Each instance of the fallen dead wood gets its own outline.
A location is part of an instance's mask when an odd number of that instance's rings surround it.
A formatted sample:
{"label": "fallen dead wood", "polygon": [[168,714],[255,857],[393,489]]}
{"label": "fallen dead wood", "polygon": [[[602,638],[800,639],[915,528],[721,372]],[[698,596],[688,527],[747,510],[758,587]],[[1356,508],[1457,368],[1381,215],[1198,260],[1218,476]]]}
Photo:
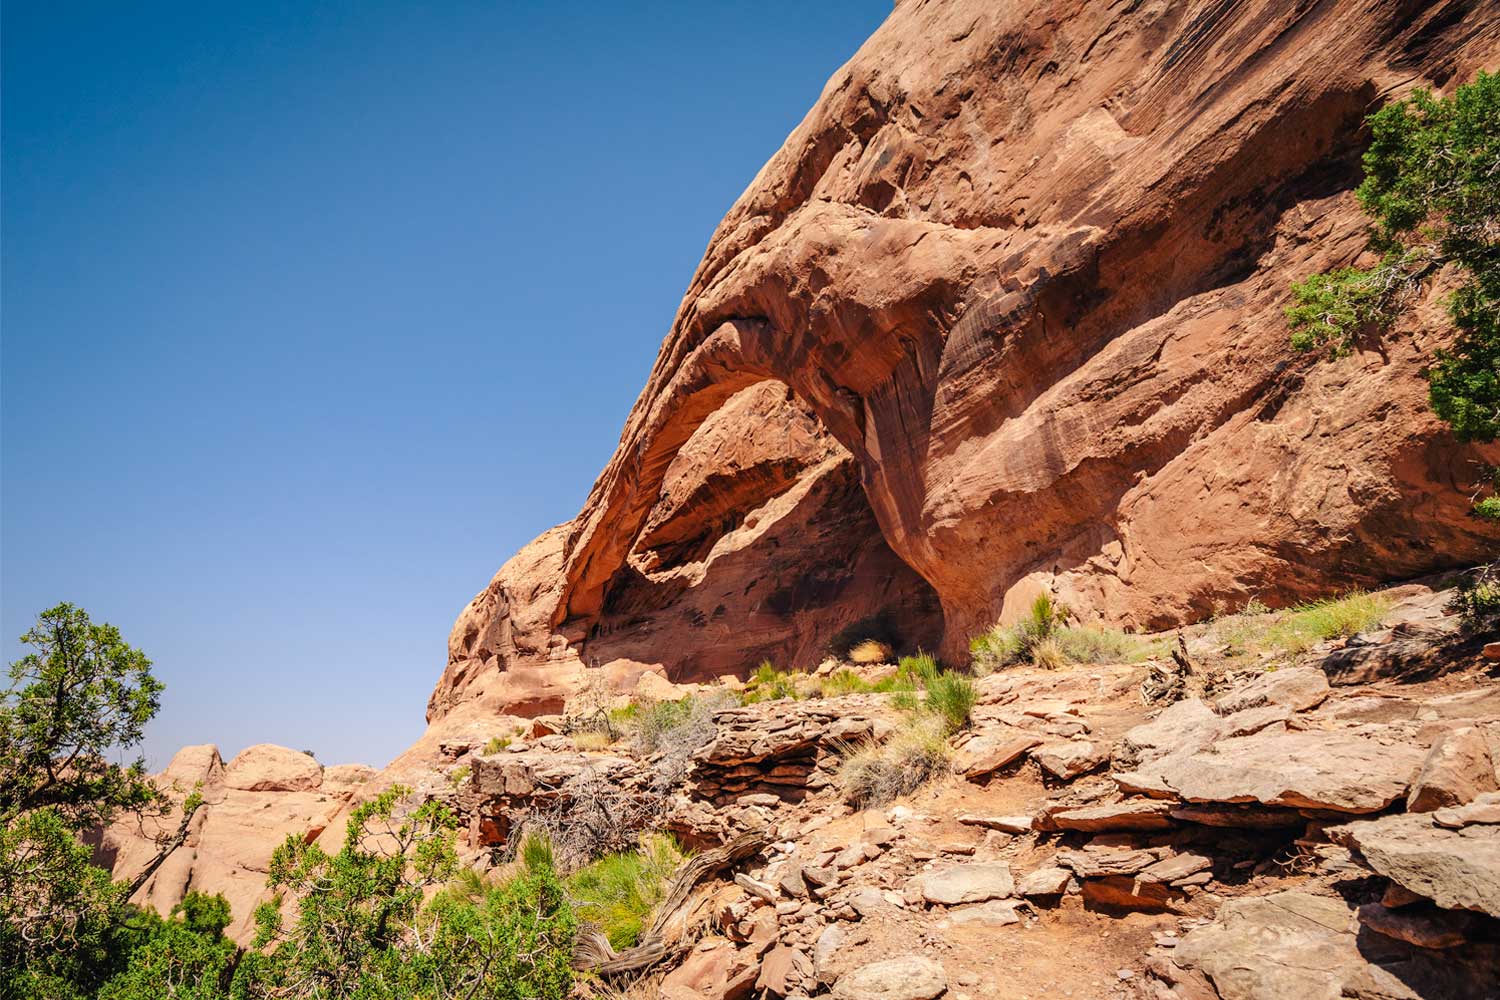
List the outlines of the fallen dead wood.
{"label": "fallen dead wood", "polygon": [[686,862],[674,877],[670,888],[637,945],[617,954],[600,931],[591,927],[580,930],[574,950],[573,967],[580,971],[591,971],[606,977],[639,972],[685,949],[677,945],[667,946],[662,931],[675,914],[686,904],[697,885],[721,871],[733,867],[762,850],[770,841],[769,829],[744,833],[718,848],[698,854]]}

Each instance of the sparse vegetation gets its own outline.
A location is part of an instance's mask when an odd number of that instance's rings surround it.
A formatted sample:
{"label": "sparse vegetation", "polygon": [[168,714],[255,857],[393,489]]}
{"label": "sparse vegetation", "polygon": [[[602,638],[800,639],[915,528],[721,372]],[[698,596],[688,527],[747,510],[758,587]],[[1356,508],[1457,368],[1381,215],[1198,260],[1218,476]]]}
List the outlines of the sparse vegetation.
{"label": "sparse vegetation", "polygon": [[1011,626],[999,626],[970,640],[970,648],[976,670],[985,673],[1019,663],[1028,663],[1047,669],[1056,669],[1072,663],[1129,663],[1143,661],[1156,653],[1162,644],[1114,629],[1066,624],[1069,612],[1044,592],[1034,600],[1026,617]]}
{"label": "sparse vegetation", "polygon": [[634,946],[663,896],[670,879],[686,856],[672,837],[660,833],[643,835],[636,850],[609,854],[589,864],[567,878],[566,888],[579,918],[597,926],[617,951]]}
{"label": "sparse vegetation", "polygon": [[1307,603],[1276,613],[1254,601],[1241,613],[1216,620],[1208,634],[1223,644],[1222,653],[1229,656],[1256,655],[1284,658],[1299,656],[1318,643],[1330,639],[1349,638],[1377,627],[1391,603],[1380,595],[1356,592],[1341,597]]}
{"label": "sparse vegetation", "polygon": [[943,722],[939,717],[925,713],[912,713],[895,733],[883,742],[871,742],[852,749],[841,767],[839,775],[840,788],[846,801],[859,808],[880,804],[916,790],[933,778],[948,771],[949,754]]}
{"label": "sparse vegetation", "polygon": [[766,701],[797,697],[796,677],[791,673],[778,670],[769,660],[762,662],[746,683],[746,687],[741,696],[742,703],[746,705]]}
{"label": "sparse vegetation", "polygon": [[487,756],[499,753],[508,748],[513,742],[512,737],[507,736],[491,738],[485,745],[482,752]]}
{"label": "sparse vegetation", "polygon": [[1460,578],[1450,609],[1460,616],[1461,625],[1466,632],[1476,633],[1500,627],[1500,562],[1475,567]]}
{"label": "sparse vegetation", "polygon": [[977,700],[977,692],[970,678],[948,671],[930,677],[926,685],[926,692],[923,704],[928,713],[939,721],[944,736],[950,736],[968,726],[972,709]]}
{"label": "sparse vegetation", "polygon": [[[1493,441],[1500,432],[1500,183],[1500,75],[1479,72],[1475,80],[1442,98],[1420,88],[1374,113],[1368,120],[1373,142],[1362,158],[1366,176],[1357,193],[1361,206],[1374,222],[1370,248],[1381,256],[1373,268],[1349,267],[1307,277],[1291,287],[1295,303],[1286,310],[1293,346],[1300,350],[1323,350],[1335,357],[1349,352],[1363,337],[1387,331],[1410,307],[1427,281],[1446,268],[1459,285],[1446,302],[1457,336],[1450,348],[1435,350],[1426,368],[1431,409],[1464,441]],[[1480,516],[1500,516],[1500,505],[1477,502],[1475,509]]]}

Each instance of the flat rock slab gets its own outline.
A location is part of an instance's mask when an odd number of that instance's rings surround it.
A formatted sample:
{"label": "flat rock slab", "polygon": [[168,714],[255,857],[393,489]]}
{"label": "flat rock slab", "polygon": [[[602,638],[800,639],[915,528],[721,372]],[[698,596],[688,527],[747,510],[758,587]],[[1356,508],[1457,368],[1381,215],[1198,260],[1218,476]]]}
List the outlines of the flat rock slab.
{"label": "flat rock slab", "polygon": [[1048,743],[1032,750],[1032,756],[1045,773],[1060,780],[1070,780],[1097,768],[1109,759],[1108,750],[1105,746],[1088,741],[1072,740],[1063,742]]}
{"label": "flat rock slab", "polygon": [[1021,878],[1017,883],[1016,890],[1018,894],[1027,897],[1048,897],[1061,895],[1065,891],[1073,875],[1068,870],[1058,867],[1044,867],[1031,872]]}
{"label": "flat rock slab", "polygon": [[998,734],[983,734],[969,741],[958,753],[953,768],[969,780],[978,781],[1017,761],[1031,749],[1043,742],[1041,738],[1012,729],[1007,732]]}
{"label": "flat rock slab", "polygon": [[1092,807],[1059,809],[1046,816],[1046,829],[1090,832],[1119,831],[1147,831],[1167,829],[1174,825],[1170,813],[1174,806],[1171,802],[1158,799],[1145,799]]}
{"label": "flat rock slab", "polygon": [[1212,923],[1187,933],[1174,950],[1170,961],[1179,968],[1203,975],[1221,1000],[1339,1000],[1349,997],[1413,1000],[1421,998],[1483,997],[1496,969],[1494,946],[1433,952],[1360,930],[1353,911],[1340,899],[1287,892],[1230,900],[1221,907]]}
{"label": "flat rock slab", "polygon": [[1446,908],[1476,910],[1500,918],[1500,825],[1474,824],[1455,830],[1436,825],[1431,814],[1398,814],[1375,820],[1354,822],[1330,829],[1329,836],[1358,850],[1370,867],[1405,888]]}
{"label": "flat rock slab", "polygon": [[1010,897],[1014,891],[1014,882],[1008,863],[996,861],[962,864],[918,876],[914,879],[923,899],[930,903],[949,906]]}
{"label": "flat rock slab", "polygon": [[1004,816],[994,816],[965,814],[957,817],[957,821],[962,824],[981,827],[1011,834],[1021,834],[1030,831],[1033,826],[1033,820],[1031,816],[1022,815]]}
{"label": "flat rock slab", "polygon": [[1290,731],[1277,728],[1217,742],[1213,747],[1190,754],[1172,754],[1134,772],[1115,776],[1122,788],[1163,789],[1189,802],[1239,803],[1256,802],[1265,805],[1362,814],[1380,811],[1404,796],[1422,763],[1425,749],[1400,739],[1346,731]]}
{"label": "flat rock slab", "polygon": [[1452,730],[1442,735],[1428,753],[1408,796],[1407,812],[1430,812],[1441,808],[1465,805],[1484,793],[1500,791],[1500,782],[1484,732],[1478,726],[1467,726]]}
{"label": "flat rock slab", "polygon": [[925,957],[910,955],[875,963],[853,970],[839,979],[830,994],[837,1000],[934,1000],[947,990],[946,975],[939,964]]}
{"label": "flat rock slab", "polygon": [[1016,910],[1016,903],[997,899],[978,904],[965,906],[949,911],[947,918],[953,925],[978,925],[992,927],[1002,926],[1019,923],[1021,919]]}
{"label": "flat rock slab", "polygon": [[1309,667],[1297,667],[1270,671],[1244,685],[1237,687],[1217,700],[1216,707],[1219,713],[1225,715],[1269,705],[1284,706],[1295,712],[1315,707],[1328,697],[1331,689],[1323,670]]}

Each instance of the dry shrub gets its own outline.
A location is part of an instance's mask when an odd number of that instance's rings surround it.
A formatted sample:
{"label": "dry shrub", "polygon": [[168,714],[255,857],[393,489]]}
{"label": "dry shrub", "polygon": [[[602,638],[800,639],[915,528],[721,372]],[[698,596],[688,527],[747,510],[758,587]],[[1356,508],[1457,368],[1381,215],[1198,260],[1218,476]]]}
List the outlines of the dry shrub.
{"label": "dry shrub", "polygon": [[949,769],[949,755],[942,720],[928,715],[914,715],[883,743],[868,742],[852,750],[845,759],[839,774],[840,786],[846,801],[857,808],[878,805],[914,791]]}
{"label": "dry shrub", "polygon": [[865,639],[855,644],[848,652],[848,659],[853,663],[865,665],[891,662],[894,652],[888,644],[875,639]]}

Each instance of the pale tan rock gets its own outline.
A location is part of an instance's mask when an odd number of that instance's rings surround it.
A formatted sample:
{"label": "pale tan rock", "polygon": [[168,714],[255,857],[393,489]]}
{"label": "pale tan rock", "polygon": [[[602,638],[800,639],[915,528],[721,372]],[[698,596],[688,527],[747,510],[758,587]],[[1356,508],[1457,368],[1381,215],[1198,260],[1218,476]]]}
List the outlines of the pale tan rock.
{"label": "pale tan rock", "polygon": [[379,772],[369,766],[361,764],[345,764],[326,766],[323,770],[321,789],[332,794],[354,791],[367,783],[377,776]]}
{"label": "pale tan rock", "polygon": [[1480,795],[1474,801],[1462,806],[1437,809],[1432,815],[1434,824],[1448,829],[1460,829],[1472,824],[1500,824],[1500,793],[1492,792]]}
{"label": "pale tan rock", "polygon": [[1328,697],[1331,689],[1326,676],[1321,669],[1309,667],[1293,667],[1270,671],[1244,685],[1234,689],[1216,701],[1218,713],[1225,715],[1269,705],[1281,705],[1293,711],[1302,711],[1315,707]]}
{"label": "pale tan rock", "polygon": [[1455,831],[1435,825],[1430,814],[1396,814],[1373,820],[1358,821],[1329,829],[1329,836],[1358,850],[1372,870],[1445,908],[1475,910],[1500,918],[1500,825],[1474,824]]}
{"label": "pale tan rock", "polygon": [[831,995],[836,1000],[934,1000],[947,990],[947,979],[941,965],[928,958],[909,955],[878,962],[857,968],[842,976],[834,986]]}
{"label": "pale tan rock", "polygon": [[1067,781],[1093,770],[1104,764],[1109,758],[1108,749],[1100,744],[1078,740],[1070,740],[1065,742],[1049,743],[1038,747],[1032,751],[1032,755],[1043,772],[1057,779]]}
{"label": "pale tan rock", "polygon": [[924,900],[933,904],[948,906],[1006,898],[1014,893],[1014,883],[1009,865],[1002,861],[990,861],[955,865],[915,877],[912,881]]}
{"label": "pale tan rock", "polygon": [[1124,801],[1112,804],[1079,808],[1067,808],[1051,811],[1046,816],[1046,829],[1092,832],[1117,831],[1143,831],[1167,829],[1174,825],[1170,814],[1174,806],[1170,801],[1148,799]]}
{"label": "pale tan rock", "polygon": [[1160,788],[1189,802],[1244,803],[1356,813],[1377,812],[1405,796],[1425,753],[1398,734],[1384,735],[1374,732],[1264,730],[1250,736],[1219,740],[1211,748],[1190,754],[1173,754],[1128,773],[1114,776],[1123,788]]}
{"label": "pale tan rock", "polygon": [[1283,891],[1269,896],[1229,900],[1210,924],[1189,932],[1174,949],[1173,960],[1179,965],[1204,971],[1223,1000],[1339,1000],[1343,997],[1366,995],[1416,1000],[1419,995],[1392,974],[1365,961],[1357,949],[1352,911],[1341,900]]}
{"label": "pale tan rock", "polygon": [[225,782],[228,787],[244,791],[267,791],[306,792],[318,789],[322,783],[323,769],[313,757],[301,752],[272,744],[258,744],[245,748],[231,760],[225,770]]}
{"label": "pale tan rock", "polygon": [[1016,885],[1016,894],[1027,897],[1048,897],[1061,895],[1065,891],[1072,876],[1069,871],[1056,867],[1044,867],[1031,872],[1020,878]]}
{"label": "pale tan rock", "polygon": [[1461,806],[1488,792],[1500,791],[1500,783],[1485,735],[1478,727],[1468,726],[1446,732],[1431,748],[1407,797],[1407,811],[1412,812],[1430,812],[1444,807]]}

